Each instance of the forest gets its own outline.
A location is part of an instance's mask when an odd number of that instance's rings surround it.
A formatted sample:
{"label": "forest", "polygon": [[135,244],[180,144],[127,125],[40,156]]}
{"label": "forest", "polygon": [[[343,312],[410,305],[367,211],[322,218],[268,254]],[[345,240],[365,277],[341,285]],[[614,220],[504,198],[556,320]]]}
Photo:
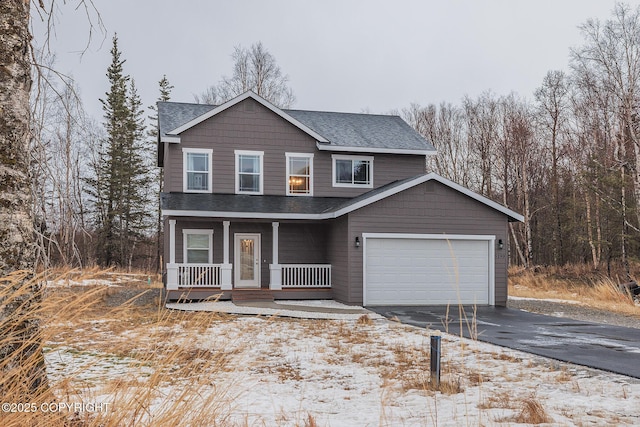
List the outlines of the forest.
{"label": "forest", "polygon": [[[427,159],[426,171],[439,174],[523,214],[524,223],[510,223],[509,255],[511,264],[529,268],[540,265],[584,264],[600,272],[622,271],[628,275],[640,249],[640,119],[637,114],[640,97],[640,9],[618,4],[607,21],[588,20],[579,27],[583,43],[568,50],[569,69],[548,71],[533,94],[498,95],[488,90],[478,97],[465,97],[457,103],[437,103],[413,104],[392,113],[400,115],[439,150],[437,156]],[[111,88],[102,100],[104,115],[98,123],[84,112],[79,95],[82,91],[70,81],[56,79],[51,55],[38,55],[41,65],[35,73],[39,83],[31,98],[33,216],[38,224],[39,260],[42,265],[109,266],[160,271],[162,223],[158,207],[161,173],[155,166],[156,147],[155,100],[142,102],[136,91],[134,76],[126,75],[126,49],[120,49],[116,35],[111,52],[112,60],[106,74]],[[235,65],[230,75],[196,96],[194,102],[220,103],[250,88],[284,108],[296,101],[287,76],[260,41],[249,48],[237,47],[232,55]],[[172,87],[167,76],[159,76],[158,100],[170,100]]]}

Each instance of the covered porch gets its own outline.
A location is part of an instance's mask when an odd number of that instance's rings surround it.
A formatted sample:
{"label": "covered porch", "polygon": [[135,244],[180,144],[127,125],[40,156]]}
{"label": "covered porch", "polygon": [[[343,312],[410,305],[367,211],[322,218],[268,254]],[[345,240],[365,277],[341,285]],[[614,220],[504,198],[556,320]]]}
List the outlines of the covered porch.
{"label": "covered porch", "polygon": [[218,221],[200,218],[176,219],[168,218],[167,225],[168,262],[166,266],[166,288],[170,299],[188,298],[201,299],[219,295],[223,299],[231,298],[232,291],[247,290],[270,292],[276,299],[321,299],[332,298],[332,265],[327,261],[325,224],[309,224],[304,222],[256,221]]}

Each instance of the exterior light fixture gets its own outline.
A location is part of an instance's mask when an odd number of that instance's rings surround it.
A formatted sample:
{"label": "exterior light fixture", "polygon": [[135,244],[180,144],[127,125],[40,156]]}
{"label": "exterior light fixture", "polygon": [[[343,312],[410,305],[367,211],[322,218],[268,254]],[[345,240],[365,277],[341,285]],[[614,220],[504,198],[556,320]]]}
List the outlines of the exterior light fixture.
{"label": "exterior light fixture", "polygon": [[355,239],[355,247],[358,248],[360,247],[360,240],[359,236],[356,236]]}
{"label": "exterior light fixture", "polygon": [[501,239],[499,239],[498,242],[498,247],[501,251],[504,247],[503,240]]}

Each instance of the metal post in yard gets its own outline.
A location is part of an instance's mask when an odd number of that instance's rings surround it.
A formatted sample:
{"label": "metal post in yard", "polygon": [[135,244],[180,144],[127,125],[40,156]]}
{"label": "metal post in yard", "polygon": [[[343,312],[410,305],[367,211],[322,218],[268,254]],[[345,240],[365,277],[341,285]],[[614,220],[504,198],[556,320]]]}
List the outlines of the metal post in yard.
{"label": "metal post in yard", "polygon": [[430,366],[431,382],[438,390],[440,386],[440,377],[441,341],[441,336],[431,336],[430,339],[431,350],[430,359]]}

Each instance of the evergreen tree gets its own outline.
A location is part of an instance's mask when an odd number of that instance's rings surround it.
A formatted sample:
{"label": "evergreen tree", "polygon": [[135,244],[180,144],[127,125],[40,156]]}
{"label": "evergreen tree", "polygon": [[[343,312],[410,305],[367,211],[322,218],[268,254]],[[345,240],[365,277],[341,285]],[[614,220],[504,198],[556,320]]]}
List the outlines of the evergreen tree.
{"label": "evergreen tree", "polygon": [[[161,211],[160,196],[163,190],[164,172],[163,168],[158,168],[155,179],[158,184],[157,206],[156,227],[156,255],[157,259],[156,266],[158,272],[162,270],[162,242],[163,224]],[[159,164],[164,153],[161,149],[161,144],[158,140],[159,131],[158,124],[158,114],[156,105],[152,105],[148,107],[153,113],[148,117],[152,123],[148,132],[152,144],[156,144],[157,148],[157,161]],[[165,74],[158,83],[159,87],[160,95],[157,101],[162,102],[169,101],[171,92],[174,87],[169,82]]]}
{"label": "evergreen tree", "polygon": [[94,177],[88,180],[89,187],[88,192],[93,198],[97,236],[97,260],[102,265],[131,266],[136,247],[150,226],[149,203],[149,159],[148,150],[142,144],[144,129],[142,103],[131,78],[123,73],[123,65],[126,60],[121,59],[117,36],[113,36],[112,61],[107,70],[107,77],[111,86],[104,99],[100,99],[104,112],[106,136],[94,161]]}

